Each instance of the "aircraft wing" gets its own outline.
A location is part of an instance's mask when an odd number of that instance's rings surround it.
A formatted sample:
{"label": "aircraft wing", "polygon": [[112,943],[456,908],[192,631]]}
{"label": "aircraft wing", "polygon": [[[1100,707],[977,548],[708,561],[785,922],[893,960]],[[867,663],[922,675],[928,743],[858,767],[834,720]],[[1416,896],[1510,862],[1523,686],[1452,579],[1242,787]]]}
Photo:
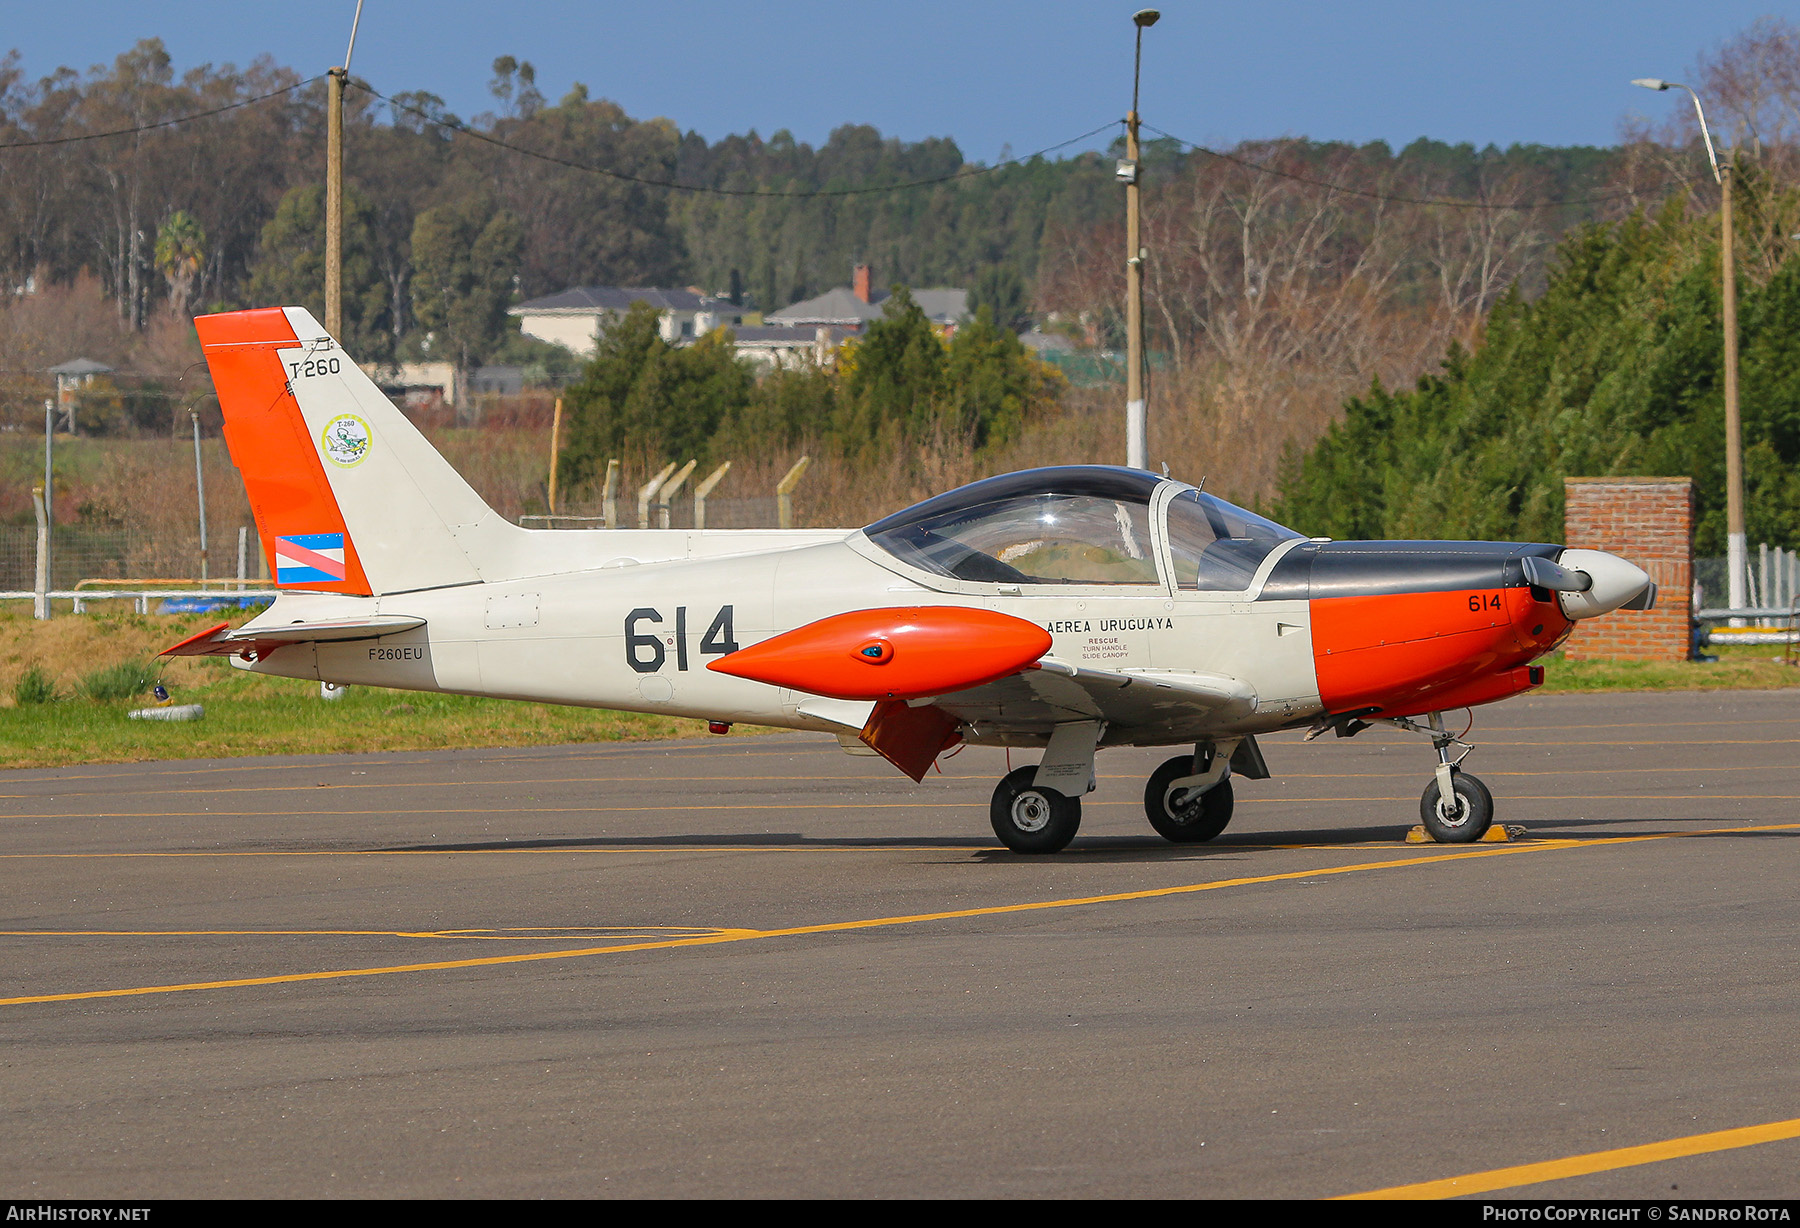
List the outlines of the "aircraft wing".
{"label": "aircraft wing", "polygon": [[249,655],[262,658],[281,646],[298,643],[373,639],[425,626],[425,619],[400,615],[376,615],[358,618],[257,626],[252,624],[233,630],[227,622],[198,633],[162,652],[160,656]]}
{"label": "aircraft wing", "polygon": [[1132,729],[1144,728],[1186,739],[1254,713],[1258,695],[1248,683],[1226,675],[1148,671],[1115,672],[1081,667],[1046,656],[1033,667],[979,686],[936,697],[933,706],[977,728],[1049,733],[1056,724],[1081,720],[1102,720],[1126,742]]}

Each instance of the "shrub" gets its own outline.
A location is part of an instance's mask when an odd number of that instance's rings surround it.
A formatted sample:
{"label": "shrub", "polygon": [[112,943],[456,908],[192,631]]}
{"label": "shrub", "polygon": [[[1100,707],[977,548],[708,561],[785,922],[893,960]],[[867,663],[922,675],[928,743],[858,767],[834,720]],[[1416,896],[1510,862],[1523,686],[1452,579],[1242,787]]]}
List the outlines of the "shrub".
{"label": "shrub", "polygon": [[58,697],[53,680],[41,667],[34,664],[26,669],[16,681],[12,691],[15,702],[21,705],[47,704],[55,701]]}
{"label": "shrub", "polygon": [[102,668],[86,675],[80,682],[80,692],[91,700],[104,701],[128,699],[149,689],[152,683],[152,670],[146,663],[139,661],[126,661]]}

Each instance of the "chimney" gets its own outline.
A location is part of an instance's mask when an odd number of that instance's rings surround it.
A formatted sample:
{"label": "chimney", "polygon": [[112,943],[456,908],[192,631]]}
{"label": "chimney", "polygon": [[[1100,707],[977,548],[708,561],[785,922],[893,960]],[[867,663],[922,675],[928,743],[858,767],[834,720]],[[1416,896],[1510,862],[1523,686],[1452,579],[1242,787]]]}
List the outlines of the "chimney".
{"label": "chimney", "polygon": [[871,303],[871,287],[872,273],[871,266],[865,262],[854,265],[853,274],[853,292],[856,298],[865,303]]}

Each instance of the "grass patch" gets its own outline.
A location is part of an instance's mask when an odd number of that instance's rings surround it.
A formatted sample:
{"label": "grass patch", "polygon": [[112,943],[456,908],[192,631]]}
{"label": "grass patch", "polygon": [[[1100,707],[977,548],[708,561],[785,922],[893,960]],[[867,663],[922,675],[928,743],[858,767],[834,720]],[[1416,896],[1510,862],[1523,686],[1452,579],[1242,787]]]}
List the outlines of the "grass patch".
{"label": "grass patch", "polygon": [[91,763],[288,754],[363,753],[466,747],[508,747],[691,736],[705,731],[703,723],[690,720],[458,696],[352,687],[337,701],[321,700],[317,683],[231,673],[207,685],[182,687],[173,694],[177,703],[202,703],[207,711],[199,722],[173,723],[128,720],[126,714],[139,700],[85,701],[16,706],[0,712],[0,757],[11,767],[41,767]]}
{"label": "grass patch", "polygon": [[1546,660],[1546,681],[1538,693],[1668,690],[1774,689],[1800,687],[1800,668],[1782,664],[1780,647],[1721,647],[1707,650],[1719,656],[1716,662],[1671,661],[1665,662],[1563,660],[1559,655]]}
{"label": "grass patch", "polygon": [[99,668],[84,675],[79,686],[80,694],[91,700],[104,702],[128,699],[149,692],[156,674],[155,665],[139,660],[127,660]]}
{"label": "grass patch", "polygon": [[16,678],[11,693],[16,705],[40,705],[54,702],[59,697],[53,678],[40,666],[32,663]]}

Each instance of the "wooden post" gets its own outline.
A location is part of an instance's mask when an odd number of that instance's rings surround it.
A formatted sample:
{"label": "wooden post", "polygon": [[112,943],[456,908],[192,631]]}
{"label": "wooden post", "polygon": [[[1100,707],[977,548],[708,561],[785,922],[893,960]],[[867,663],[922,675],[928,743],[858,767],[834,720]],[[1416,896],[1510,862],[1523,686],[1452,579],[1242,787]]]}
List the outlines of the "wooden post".
{"label": "wooden post", "polygon": [[[551,515],[555,515],[557,510],[557,490],[560,437],[560,426],[563,404],[562,397],[558,396],[554,404],[551,444],[551,452],[548,485],[548,510]],[[612,473],[609,466],[609,478]]]}
{"label": "wooden post", "polygon": [[328,73],[326,205],[325,300],[325,330],[335,340],[342,341],[342,301],[341,278],[342,252],[343,94],[346,69],[333,67]]}

